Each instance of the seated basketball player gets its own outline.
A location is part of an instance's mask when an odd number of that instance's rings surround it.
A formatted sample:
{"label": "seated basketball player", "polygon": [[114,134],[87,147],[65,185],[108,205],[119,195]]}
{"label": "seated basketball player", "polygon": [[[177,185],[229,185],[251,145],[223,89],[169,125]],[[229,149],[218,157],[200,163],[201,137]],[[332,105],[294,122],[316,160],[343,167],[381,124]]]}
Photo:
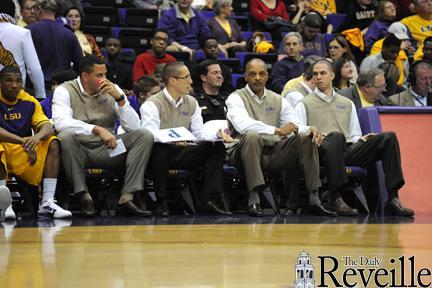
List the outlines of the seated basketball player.
{"label": "seated basketball player", "polygon": [[[53,128],[48,118],[43,114],[41,106],[37,100],[22,89],[23,79],[19,69],[11,66],[5,66],[0,73],[0,158],[1,162],[0,169],[0,190],[5,191],[6,180],[10,172],[29,184],[37,186],[43,183],[43,196],[39,208],[38,214],[50,216],[54,218],[64,218],[72,216],[71,212],[60,207],[53,201],[56,188],[59,168],[60,148],[57,138],[53,136]],[[10,204],[5,211],[5,219],[15,219],[15,214]]]}

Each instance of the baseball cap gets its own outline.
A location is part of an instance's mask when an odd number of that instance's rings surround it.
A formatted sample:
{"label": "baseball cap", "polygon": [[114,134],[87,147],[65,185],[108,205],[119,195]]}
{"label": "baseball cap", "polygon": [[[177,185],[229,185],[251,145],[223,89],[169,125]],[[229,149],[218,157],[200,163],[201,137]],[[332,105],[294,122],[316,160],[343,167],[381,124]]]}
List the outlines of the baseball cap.
{"label": "baseball cap", "polygon": [[35,0],[35,5],[41,9],[44,10],[55,12],[57,12],[57,4],[55,0]]}
{"label": "baseball cap", "polygon": [[322,22],[322,18],[318,13],[314,12],[309,12],[304,18],[304,24],[309,27],[317,28],[321,27]]}
{"label": "baseball cap", "polygon": [[400,22],[396,22],[394,23],[393,23],[389,26],[388,31],[389,33],[393,33],[399,40],[408,40],[409,38],[408,32],[408,28],[403,24]]}

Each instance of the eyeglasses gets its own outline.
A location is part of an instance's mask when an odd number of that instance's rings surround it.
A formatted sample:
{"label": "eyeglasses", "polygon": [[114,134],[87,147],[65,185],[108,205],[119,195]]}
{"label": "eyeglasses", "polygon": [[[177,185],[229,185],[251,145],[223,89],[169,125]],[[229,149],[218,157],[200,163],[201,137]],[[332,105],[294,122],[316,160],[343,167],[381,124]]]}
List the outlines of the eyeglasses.
{"label": "eyeglasses", "polygon": [[382,90],[386,88],[386,84],[383,84],[379,86],[371,85],[375,88],[380,89]]}
{"label": "eyeglasses", "polygon": [[189,78],[192,76],[189,74],[187,75],[182,77],[178,76],[171,76],[174,78],[184,80]]}

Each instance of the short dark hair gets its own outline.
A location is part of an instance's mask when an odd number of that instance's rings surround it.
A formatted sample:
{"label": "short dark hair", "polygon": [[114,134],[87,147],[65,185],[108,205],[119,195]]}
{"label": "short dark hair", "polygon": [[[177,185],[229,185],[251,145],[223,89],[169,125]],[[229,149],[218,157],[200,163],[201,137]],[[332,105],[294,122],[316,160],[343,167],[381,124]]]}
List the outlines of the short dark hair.
{"label": "short dark hair", "polygon": [[80,65],[80,73],[87,72],[85,73],[90,73],[93,71],[93,67],[94,65],[98,65],[105,64],[103,60],[102,60],[96,56],[92,55],[86,55],[82,60],[81,64]]}
{"label": "short dark hair", "polygon": [[304,73],[306,77],[306,80],[311,80],[313,77],[313,72],[312,68],[314,63],[319,60],[323,58],[322,57],[317,55],[310,55],[304,58]]}
{"label": "short dark hair", "polygon": [[158,86],[159,87],[160,86],[157,80],[152,77],[148,75],[144,75],[137,80],[134,87],[134,92],[136,96],[138,96],[140,92],[146,94],[150,91],[152,87]]}
{"label": "short dark hair", "polygon": [[52,74],[52,82],[56,82],[57,85],[60,85],[65,82],[68,81],[75,79],[78,77],[77,73],[73,70],[69,69],[65,70],[63,69],[59,70],[61,69],[57,70]]}
{"label": "short dark hair", "polygon": [[198,69],[199,75],[207,75],[208,71],[208,67],[212,65],[220,65],[218,61],[213,59],[208,59],[203,61],[198,64]]}
{"label": "short dark hair", "polygon": [[393,33],[389,33],[385,38],[383,42],[383,47],[398,46],[399,48],[401,44],[401,40],[396,37]]}
{"label": "short dark hair", "polygon": [[15,3],[11,0],[4,0],[0,1],[0,13],[4,13],[14,18],[15,18]]}
{"label": "short dark hair", "polygon": [[318,60],[313,63],[312,66],[311,70],[313,71],[313,68],[318,64],[324,64],[329,68],[330,68],[331,73],[332,72],[334,72],[334,68],[333,63],[329,60],[325,58],[322,58]]}
{"label": "short dark hair", "polygon": [[183,62],[179,61],[175,62],[174,62],[166,64],[162,72],[162,78],[165,85],[167,85],[169,81],[169,79],[175,76],[178,76],[178,72],[181,66],[182,67],[186,65]]}
{"label": "short dark hair", "polygon": [[0,79],[3,79],[5,75],[5,74],[9,73],[13,73],[20,74],[22,77],[21,72],[18,67],[14,66],[10,66],[12,65],[8,66],[5,66],[0,72]]}
{"label": "short dark hair", "polygon": [[155,37],[157,33],[161,32],[166,34],[169,35],[168,32],[162,29],[158,29],[157,31],[156,29],[152,36],[153,39]]}
{"label": "short dark hair", "polygon": [[429,36],[425,38],[423,42],[423,44],[427,42],[432,42],[432,36]]}

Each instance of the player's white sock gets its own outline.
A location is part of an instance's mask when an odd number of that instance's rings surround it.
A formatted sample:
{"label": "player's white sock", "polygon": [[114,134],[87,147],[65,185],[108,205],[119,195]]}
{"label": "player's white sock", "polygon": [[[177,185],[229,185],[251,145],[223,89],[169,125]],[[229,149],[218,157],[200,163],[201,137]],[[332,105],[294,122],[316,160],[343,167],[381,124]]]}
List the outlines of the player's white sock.
{"label": "player's white sock", "polygon": [[43,192],[42,203],[46,201],[54,198],[56,188],[57,184],[57,179],[55,178],[43,178]]}

